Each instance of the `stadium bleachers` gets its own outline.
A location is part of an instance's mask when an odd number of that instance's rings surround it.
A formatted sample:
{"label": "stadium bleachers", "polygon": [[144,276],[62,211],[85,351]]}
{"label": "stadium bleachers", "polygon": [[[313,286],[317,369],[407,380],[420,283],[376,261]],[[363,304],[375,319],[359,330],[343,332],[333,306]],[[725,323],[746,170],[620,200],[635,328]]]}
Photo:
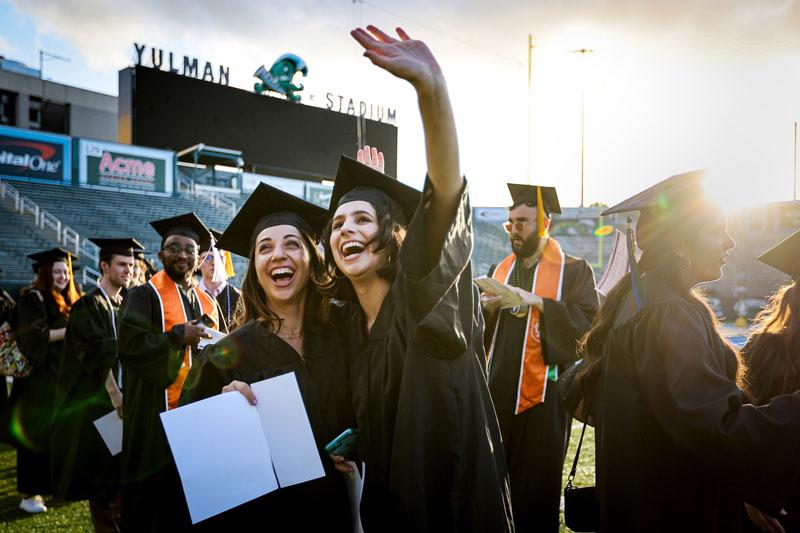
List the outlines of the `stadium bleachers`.
{"label": "stadium bleachers", "polygon": [[[132,235],[146,246],[148,255],[154,257],[160,241],[158,236],[147,223],[151,220],[172,216],[193,210],[208,226],[219,229],[225,229],[233,217],[229,211],[213,207],[207,200],[183,192],[171,197],[162,197],[53,185],[19,182],[12,182],[13,187],[80,234],[81,238],[97,236],[123,236]],[[30,217],[21,217],[11,212],[11,208],[6,202],[0,208],[0,221],[4,229],[0,235],[4,249],[7,239],[9,253],[0,255],[3,283],[17,284],[29,281],[30,263],[24,259],[27,254],[49,247],[56,246],[55,240],[50,240],[37,234]],[[242,259],[234,257],[238,277],[242,276],[246,262]],[[244,203],[245,196],[230,195],[230,199],[239,207]],[[10,230],[18,227],[20,231]]]}

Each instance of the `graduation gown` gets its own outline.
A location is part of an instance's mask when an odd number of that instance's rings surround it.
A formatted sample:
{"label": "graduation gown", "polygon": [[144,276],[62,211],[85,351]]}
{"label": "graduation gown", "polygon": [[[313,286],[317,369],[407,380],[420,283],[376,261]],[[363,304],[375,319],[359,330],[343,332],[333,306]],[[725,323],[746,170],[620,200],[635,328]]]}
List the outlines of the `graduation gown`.
{"label": "graduation gown", "polygon": [[[563,463],[569,431],[570,417],[561,405],[557,382],[548,379],[543,402],[515,415],[515,411],[520,379],[520,368],[526,334],[527,316],[515,318],[507,308],[498,312],[492,325],[487,323],[486,336],[491,339],[496,328],[495,350],[488,371],[490,388],[502,434],[510,477],[515,526],[517,531],[558,531]],[[566,255],[563,272],[562,297],[560,301],[545,298],[540,323],[540,334],[543,358],[546,365],[558,365],[560,372],[572,365],[576,359],[577,342],[589,329],[599,305],[592,268],[585,260]],[[527,279],[533,279],[534,264],[529,270]]]}
{"label": "graduation gown", "polygon": [[118,490],[119,480],[119,456],[113,458],[92,422],[114,409],[105,387],[106,379],[110,370],[114,372],[115,379],[119,379],[115,332],[111,314],[116,312],[99,288],[94,288],[73,305],[68,322],[56,388],[53,427],[51,438],[51,459],[54,493],[57,497],[73,500],[113,498]]}
{"label": "graduation gown", "polygon": [[800,394],[778,397],[765,407],[752,406],[735,384],[737,361],[733,350],[718,334],[707,311],[685,299],[660,280],[646,276],[642,279],[646,295],[646,307],[637,311],[631,292],[626,295],[604,346],[604,367],[592,408],[596,425],[596,478],[602,531],[740,531],[746,524],[743,500],[776,516],[800,472]]}
{"label": "graduation gown", "polygon": [[2,418],[2,426],[5,439],[18,449],[17,482],[19,491],[28,494],[48,494],[51,490],[49,450],[55,388],[63,341],[48,342],[50,330],[64,328],[67,320],[59,311],[53,298],[32,288],[22,294],[17,308],[20,326],[15,337],[20,350],[33,366],[33,374],[24,378],[15,378],[7,406]]}
{"label": "graduation gown", "polygon": [[473,286],[470,259],[472,244],[472,225],[466,185],[447,232],[440,257],[427,257],[426,211],[432,191],[427,181],[420,207],[408,228],[400,256],[397,275],[369,333],[361,307],[355,306],[350,326],[353,355],[353,392],[359,429],[358,454],[367,465],[361,512],[364,530],[371,531],[509,531],[513,529],[506,467],[499,430],[484,374],[483,323],[477,291]]}
{"label": "graduation gown", "polygon": [[[155,522],[160,529],[168,529],[178,524],[186,524],[188,514],[182,489],[159,415],[166,410],[165,389],[176,380],[184,357],[183,336],[185,327],[177,325],[167,332],[161,331],[161,316],[158,295],[149,283],[131,289],[124,299],[120,314],[118,337],[118,353],[123,369],[124,400],[123,417],[123,447],[121,461],[121,479],[123,486],[123,500],[122,511],[123,529],[133,531],[149,527]],[[202,317],[200,305],[192,291],[185,292],[181,290],[180,295],[189,321]]]}
{"label": "graduation gown", "polygon": [[181,405],[220,394],[223,387],[234,380],[252,383],[291,372],[295,373],[325,471],[325,477],[274,491],[257,499],[198,524],[202,530],[235,530],[256,524],[264,524],[277,531],[352,531],[352,515],[344,477],[336,469],[323,447],[348,427],[355,427],[349,376],[349,360],[345,343],[336,328],[340,323],[335,314],[334,325],[313,330],[309,327],[304,339],[304,358],[300,357],[290,345],[252,319],[215,345],[210,346],[202,352],[187,378],[181,397]]}

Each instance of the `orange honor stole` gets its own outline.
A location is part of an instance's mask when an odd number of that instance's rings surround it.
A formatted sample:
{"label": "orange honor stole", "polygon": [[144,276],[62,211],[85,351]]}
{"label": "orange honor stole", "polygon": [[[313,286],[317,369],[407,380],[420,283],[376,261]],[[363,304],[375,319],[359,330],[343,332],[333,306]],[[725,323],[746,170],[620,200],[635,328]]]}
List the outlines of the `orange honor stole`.
{"label": "orange honor stole", "polygon": [[[158,296],[161,313],[161,322],[162,332],[169,332],[174,326],[186,323],[188,320],[178,285],[162,270],[152,277],[149,283]],[[165,399],[168,410],[177,407],[183,384],[192,365],[191,347],[185,345],[183,361],[176,380],[165,389]],[[217,308],[213,299],[202,291],[193,287],[192,291],[195,295],[203,313],[211,317],[214,323],[213,329],[218,329],[219,322]]]}
{"label": "orange honor stole", "polygon": [[[516,401],[515,414],[519,414],[543,402],[546,390],[549,369],[544,363],[540,333],[540,311],[534,307],[530,307],[527,316],[525,340],[523,344],[519,376],[519,388]],[[543,298],[557,301],[561,300],[565,256],[558,242],[549,237],[541,258],[534,271],[533,286],[533,293]],[[498,265],[491,277],[507,285],[517,259],[512,253]],[[496,326],[487,360],[490,366],[494,352],[498,328]],[[557,366],[553,365],[552,370],[557,372]]]}

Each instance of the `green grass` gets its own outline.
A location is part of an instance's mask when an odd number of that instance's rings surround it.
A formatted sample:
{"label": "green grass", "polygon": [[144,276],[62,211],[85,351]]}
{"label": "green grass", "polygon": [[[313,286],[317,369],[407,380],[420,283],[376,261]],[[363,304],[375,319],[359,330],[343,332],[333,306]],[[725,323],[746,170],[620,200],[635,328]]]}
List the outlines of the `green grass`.
{"label": "green grass", "polygon": [[31,515],[19,509],[20,497],[16,490],[16,453],[14,449],[6,445],[0,445],[0,531],[27,532],[46,532],[55,531],[88,532],[93,531],[87,502],[57,502],[45,495],[46,504],[49,508],[48,512],[35,515]]}
{"label": "green grass", "polygon": [[[16,491],[15,467],[16,461],[16,452],[6,445],[0,445],[0,531],[27,532],[45,532],[54,531],[93,532],[87,502],[57,502],[45,496],[49,511],[38,515],[30,515],[18,509],[20,497]],[[594,485],[594,430],[590,426],[586,432],[575,483],[579,487]],[[565,485],[568,473],[571,466],[582,425],[574,421],[572,428],[569,450],[564,464],[563,485]],[[571,531],[564,526],[562,519],[561,532]]]}

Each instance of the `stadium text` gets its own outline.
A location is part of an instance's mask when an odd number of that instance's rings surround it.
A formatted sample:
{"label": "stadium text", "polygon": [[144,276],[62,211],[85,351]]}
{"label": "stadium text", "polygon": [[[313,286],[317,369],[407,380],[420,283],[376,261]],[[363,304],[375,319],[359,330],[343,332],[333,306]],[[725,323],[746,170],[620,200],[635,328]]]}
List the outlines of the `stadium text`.
{"label": "stadium text", "polygon": [[[203,80],[218,83],[222,85],[229,85],[229,68],[221,65],[218,67],[217,76],[215,79],[215,72],[210,62],[205,62],[201,75],[199,67],[200,63],[197,58],[191,58],[188,56],[182,56],[182,63],[173,52],[164,53],[164,50],[150,47],[150,54],[145,53],[146,48],[145,44],[140,44],[133,42],[136,53],[138,66],[149,66],[156,69],[168,71],[168,72]],[[150,63],[145,65],[145,58],[150,58]]]}
{"label": "stadium text", "polygon": [[375,106],[362,101],[356,102],[351,98],[347,99],[345,96],[328,93],[326,95],[327,102],[326,109],[335,111],[355,116],[356,115],[381,122],[385,119],[389,122],[393,123],[396,119],[396,110],[379,106]]}

